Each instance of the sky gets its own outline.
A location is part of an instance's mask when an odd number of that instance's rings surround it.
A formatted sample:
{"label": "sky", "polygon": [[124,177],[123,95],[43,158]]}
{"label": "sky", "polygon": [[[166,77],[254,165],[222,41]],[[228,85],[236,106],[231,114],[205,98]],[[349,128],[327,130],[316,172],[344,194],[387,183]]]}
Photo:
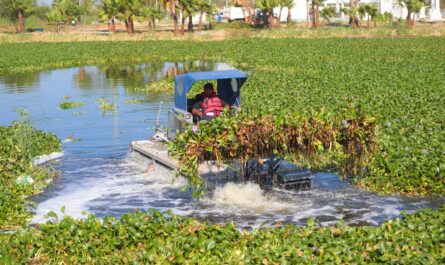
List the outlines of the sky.
{"label": "sky", "polygon": [[51,5],[52,1],[53,0],[37,0],[37,4],[42,5]]}

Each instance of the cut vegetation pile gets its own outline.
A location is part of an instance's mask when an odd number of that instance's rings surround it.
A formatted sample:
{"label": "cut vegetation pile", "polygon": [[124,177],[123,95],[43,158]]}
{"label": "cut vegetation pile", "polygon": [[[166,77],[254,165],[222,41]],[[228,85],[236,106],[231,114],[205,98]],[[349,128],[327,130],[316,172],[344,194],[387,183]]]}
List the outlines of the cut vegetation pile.
{"label": "cut vegetation pile", "polygon": [[376,120],[363,113],[358,109],[340,116],[322,111],[312,114],[310,120],[299,115],[269,116],[251,116],[240,114],[234,116],[224,115],[206,123],[200,123],[198,129],[191,129],[180,135],[169,145],[169,153],[177,157],[181,165],[181,173],[188,178],[190,184],[195,190],[195,196],[199,195],[202,183],[198,168],[200,163],[205,161],[228,162],[235,160],[244,163],[251,159],[255,159],[262,164],[262,158],[270,158],[274,156],[289,157],[312,169],[340,169],[344,176],[357,176],[362,174],[363,169],[367,167],[370,159],[375,148]]}

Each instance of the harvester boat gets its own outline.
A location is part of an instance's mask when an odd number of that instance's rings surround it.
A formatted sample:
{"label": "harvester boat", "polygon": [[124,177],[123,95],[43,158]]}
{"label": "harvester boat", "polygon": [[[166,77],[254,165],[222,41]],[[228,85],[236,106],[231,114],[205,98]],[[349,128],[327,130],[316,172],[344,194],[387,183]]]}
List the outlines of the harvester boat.
{"label": "harvester boat", "polygon": [[[218,71],[196,72],[188,73],[176,76],[175,81],[174,105],[168,112],[168,123],[166,128],[162,128],[159,124],[160,111],[158,114],[158,121],[156,125],[155,134],[150,139],[146,140],[133,141],[131,144],[131,150],[140,154],[167,168],[179,172],[180,165],[174,157],[169,156],[167,148],[167,142],[174,140],[177,134],[185,130],[194,124],[197,119],[192,113],[192,107],[195,102],[193,98],[187,98],[188,93],[196,82],[201,81],[216,81],[217,89],[217,94],[220,99],[235,109],[241,109],[241,101],[240,92],[241,88],[247,79],[247,73],[237,70],[220,70]],[[262,159],[262,164],[253,159],[244,164],[234,160],[231,164],[218,165],[213,161],[204,162],[199,165],[200,176],[203,178],[206,189],[222,183],[249,181],[259,184],[263,188],[271,188],[276,187],[286,189],[310,189],[312,183],[313,173],[279,157],[267,157]]]}

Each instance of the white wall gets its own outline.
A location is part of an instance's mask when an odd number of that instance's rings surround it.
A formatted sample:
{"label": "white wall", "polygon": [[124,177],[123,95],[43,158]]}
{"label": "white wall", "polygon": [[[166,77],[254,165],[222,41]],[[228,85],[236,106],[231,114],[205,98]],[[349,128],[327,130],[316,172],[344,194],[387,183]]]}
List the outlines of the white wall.
{"label": "white wall", "polygon": [[[292,21],[306,21],[307,19],[307,15],[306,8],[307,8],[306,4],[307,2],[303,0],[303,1],[298,0],[299,4],[301,4],[297,7],[296,5],[295,7],[291,9],[291,17]],[[286,7],[282,9],[281,16],[281,22],[287,22],[288,10],[287,6]],[[274,8],[274,15],[278,15],[280,8]]]}
{"label": "white wall", "polygon": [[294,0],[294,6],[291,10],[292,20],[302,21],[302,20],[306,21],[308,18],[308,2],[304,0]]}
{"label": "white wall", "polygon": [[[397,0],[361,0],[360,3],[376,3],[381,13],[388,12],[392,13],[395,18],[406,18],[407,14],[407,11],[405,7],[400,7]],[[426,15],[425,8],[422,8],[419,14],[416,14],[416,19],[426,19],[436,21],[442,19],[440,11],[440,0],[431,0],[431,9],[428,16]],[[294,0],[295,7],[291,10],[292,14],[292,21],[298,21],[307,20],[308,15],[307,12],[307,4],[306,0]],[[331,5],[336,5],[341,6],[341,3],[345,4],[349,4],[349,0],[327,0],[324,4]],[[285,12],[283,8],[282,21],[285,21],[287,16],[287,8]],[[277,9],[276,13],[280,12]]]}

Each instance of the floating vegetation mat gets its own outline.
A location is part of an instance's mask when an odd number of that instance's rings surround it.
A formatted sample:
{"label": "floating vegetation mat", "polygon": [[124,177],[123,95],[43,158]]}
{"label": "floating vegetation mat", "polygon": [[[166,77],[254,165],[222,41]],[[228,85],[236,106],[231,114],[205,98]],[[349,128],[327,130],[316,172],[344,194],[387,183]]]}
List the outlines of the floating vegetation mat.
{"label": "floating vegetation mat", "polygon": [[71,109],[85,105],[86,104],[82,101],[66,101],[59,104],[59,106],[60,108],[65,110],[70,109]]}

